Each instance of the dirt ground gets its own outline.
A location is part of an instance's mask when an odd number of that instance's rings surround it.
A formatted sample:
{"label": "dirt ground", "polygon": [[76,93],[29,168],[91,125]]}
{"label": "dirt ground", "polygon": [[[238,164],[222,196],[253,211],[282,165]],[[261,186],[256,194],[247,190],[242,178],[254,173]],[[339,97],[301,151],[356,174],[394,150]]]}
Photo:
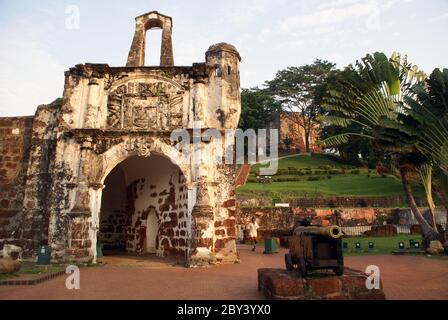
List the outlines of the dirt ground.
{"label": "dirt ground", "polygon": [[[282,248],[278,254],[264,255],[261,248],[257,248],[257,252],[252,252],[249,246],[243,245],[238,247],[241,260],[241,264],[223,265],[207,268],[184,268],[159,259],[146,259],[135,257],[108,257],[106,266],[81,268],[80,290],[67,290],[65,284],[66,276],[61,276],[35,286],[0,286],[0,299],[165,299],[185,300],[194,299],[217,299],[228,300],[264,299],[257,289],[257,269],[269,267],[284,268],[283,255],[286,251]],[[345,257],[345,265],[352,268],[363,270],[369,265],[378,265],[380,271],[387,299],[448,299],[448,260],[434,259],[418,256],[373,255],[367,256]]]}

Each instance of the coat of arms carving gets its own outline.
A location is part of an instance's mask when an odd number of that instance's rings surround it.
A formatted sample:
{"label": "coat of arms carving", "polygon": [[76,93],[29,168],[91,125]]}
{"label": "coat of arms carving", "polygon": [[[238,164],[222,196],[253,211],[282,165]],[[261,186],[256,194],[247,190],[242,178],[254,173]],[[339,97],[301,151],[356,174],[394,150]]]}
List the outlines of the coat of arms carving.
{"label": "coat of arms carving", "polygon": [[183,92],[168,82],[156,82],[152,83],[140,82],[129,82],[118,87],[109,94],[107,107],[108,113],[107,122],[107,126],[114,129],[147,130],[166,130],[181,127],[183,114],[182,110],[183,98]]}

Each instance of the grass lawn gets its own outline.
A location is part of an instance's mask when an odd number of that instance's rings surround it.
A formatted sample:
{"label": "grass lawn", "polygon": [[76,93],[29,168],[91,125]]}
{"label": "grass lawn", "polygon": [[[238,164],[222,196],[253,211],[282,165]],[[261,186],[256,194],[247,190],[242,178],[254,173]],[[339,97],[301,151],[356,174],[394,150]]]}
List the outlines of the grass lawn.
{"label": "grass lawn", "polygon": [[343,196],[347,195],[358,196],[399,196],[403,195],[401,183],[395,179],[389,177],[383,178],[379,176],[373,176],[369,177],[361,175],[342,175],[334,176],[330,179],[326,179],[317,181],[309,181],[305,180],[301,181],[273,182],[271,184],[249,183],[238,188],[238,194],[242,195],[291,196],[291,197],[298,196]]}
{"label": "grass lawn", "polygon": [[31,279],[47,274],[51,274],[60,271],[65,270],[65,266],[61,265],[57,265],[39,266],[34,263],[28,262],[23,262],[20,270],[16,273],[0,274],[0,280],[13,279]]}
{"label": "grass lawn", "polygon": [[[316,168],[326,166],[332,166],[340,168],[352,168],[353,166],[342,164],[334,161],[322,155],[316,154],[311,155],[313,156],[305,155],[297,155],[289,156],[279,160],[278,168],[283,168],[294,167],[300,169],[312,168]],[[261,166],[263,167],[267,165],[256,164],[253,168],[257,168]]]}
{"label": "grass lawn", "polygon": [[[420,235],[405,235],[401,234],[394,237],[345,237],[342,241],[348,243],[348,250],[344,250],[344,255],[362,255],[385,254],[389,254],[398,249],[399,242],[404,242],[405,246],[405,249],[409,249],[409,240],[413,239],[421,244],[422,239]],[[361,246],[361,251],[356,251],[355,246],[356,242],[360,242]],[[368,246],[369,241],[374,243],[374,250],[369,251]]]}
{"label": "grass lawn", "polygon": [[[244,197],[251,197],[269,199],[279,199],[283,201],[287,201],[296,197],[348,196],[370,196],[374,197],[385,196],[404,196],[403,192],[401,182],[398,178],[391,176],[382,177],[373,170],[369,170],[363,167],[355,168],[351,166],[341,164],[319,155],[307,156],[309,155],[297,155],[279,160],[279,169],[295,168],[302,171],[300,176],[295,176],[299,181],[278,181],[267,184],[255,182],[248,182],[237,189],[237,195]],[[424,196],[423,187],[415,186],[414,189],[416,197]],[[341,170],[346,169],[345,173],[334,174],[324,173],[324,169],[331,170]],[[257,163],[252,169],[249,177],[256,178],[255,172],[261,166]],[[283,178],[293,177],[290,175],[275,175],[274,179],[278,177]],[[316,177],[320,179],[316,181],[307,180],[311,177]],[[360,170],[356,175],[351,173],[352,169]],[[315,174],[316,170],[321,174]]]}

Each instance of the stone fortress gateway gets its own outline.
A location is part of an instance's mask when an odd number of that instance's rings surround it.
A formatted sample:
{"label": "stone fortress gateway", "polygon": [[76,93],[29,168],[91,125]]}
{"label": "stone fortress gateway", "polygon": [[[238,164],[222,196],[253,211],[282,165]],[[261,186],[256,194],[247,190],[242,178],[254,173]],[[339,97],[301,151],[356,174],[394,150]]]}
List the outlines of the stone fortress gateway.
{"label": "stone fortress gateway", "polygon": [[[200,122],[202,129],[213,128],[223,131],[237,128],[241,110],[239,65],[241,57],[233,45],[222,43],[212,45],[206,53],[206,63],[195,63],[191,66],[174,66],[172,43],[172,18],[153,11],[136,18],[136,28],[126,67],[111,67],[106,64],[80,64],[66,72],[63,99],[48,105],[39,106],[34,117],[0,118],[1,139],[0,194],[0,244],[15,244],[24,248],[24,257],[32,257],[41,244],[51,245],[53,260],[96,261],[97,243],[101,243],[105,249],[120,250],[136,254],[155,253],[160,256],[174,256],[191,265],[238,261],[236,238],[234,178],[234,165],[182,162],[180,153],[175,151],[170,135],[174,129],[185,129],[192,133],[195,122]],[[160,66],[144,67],[146,31],[153,28],[162,28]],[[210,142],[204,140],[199,144],[203,157],[211,159],[216,151]]]}

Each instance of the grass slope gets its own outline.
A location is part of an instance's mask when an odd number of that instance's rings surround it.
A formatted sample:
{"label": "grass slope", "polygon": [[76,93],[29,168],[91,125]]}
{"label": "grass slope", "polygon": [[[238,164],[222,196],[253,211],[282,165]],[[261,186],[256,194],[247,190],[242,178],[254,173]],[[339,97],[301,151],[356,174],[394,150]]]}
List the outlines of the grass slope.
{"label": "grass slope", "polygon": [[[252,197],[268,199],[280,199],[286,201],[291,198],[298,197],[346,196],[370,196],[374,197],[385,196],[404,196],[401,183],[397,178],[392,176],[382,177],[373,170],[369,172],[367,168],[356,168],[346,165],[341,164],[321,155],[297,155],[279,160],[279,169],[295,168],[302,171],[302,175],[295,177],[301,181],[295,181],[273,182],[269,184],[265,184],[256,182],[249,182],[237,189],[237,195],[245,197]],[[346,174],[338,174],[330,175],[326,173],[315,174],[315,170],[321,170],[324,168],[336,170],[345,170]],[[423,196],[424,194],[422,187],[415,186],[416,196]],[[250,176],[253,180],[256,176],[255,172],[261,166],[257,164],[253,168]],[[308,178],[318,176],[321,180],[316,181],[309,181]],[[280,176],[276,175],[274,179],[278,177],[292,177],[289,175],[284,175]],[[354,169],[359,170],[358,174],[351,174]]]}

